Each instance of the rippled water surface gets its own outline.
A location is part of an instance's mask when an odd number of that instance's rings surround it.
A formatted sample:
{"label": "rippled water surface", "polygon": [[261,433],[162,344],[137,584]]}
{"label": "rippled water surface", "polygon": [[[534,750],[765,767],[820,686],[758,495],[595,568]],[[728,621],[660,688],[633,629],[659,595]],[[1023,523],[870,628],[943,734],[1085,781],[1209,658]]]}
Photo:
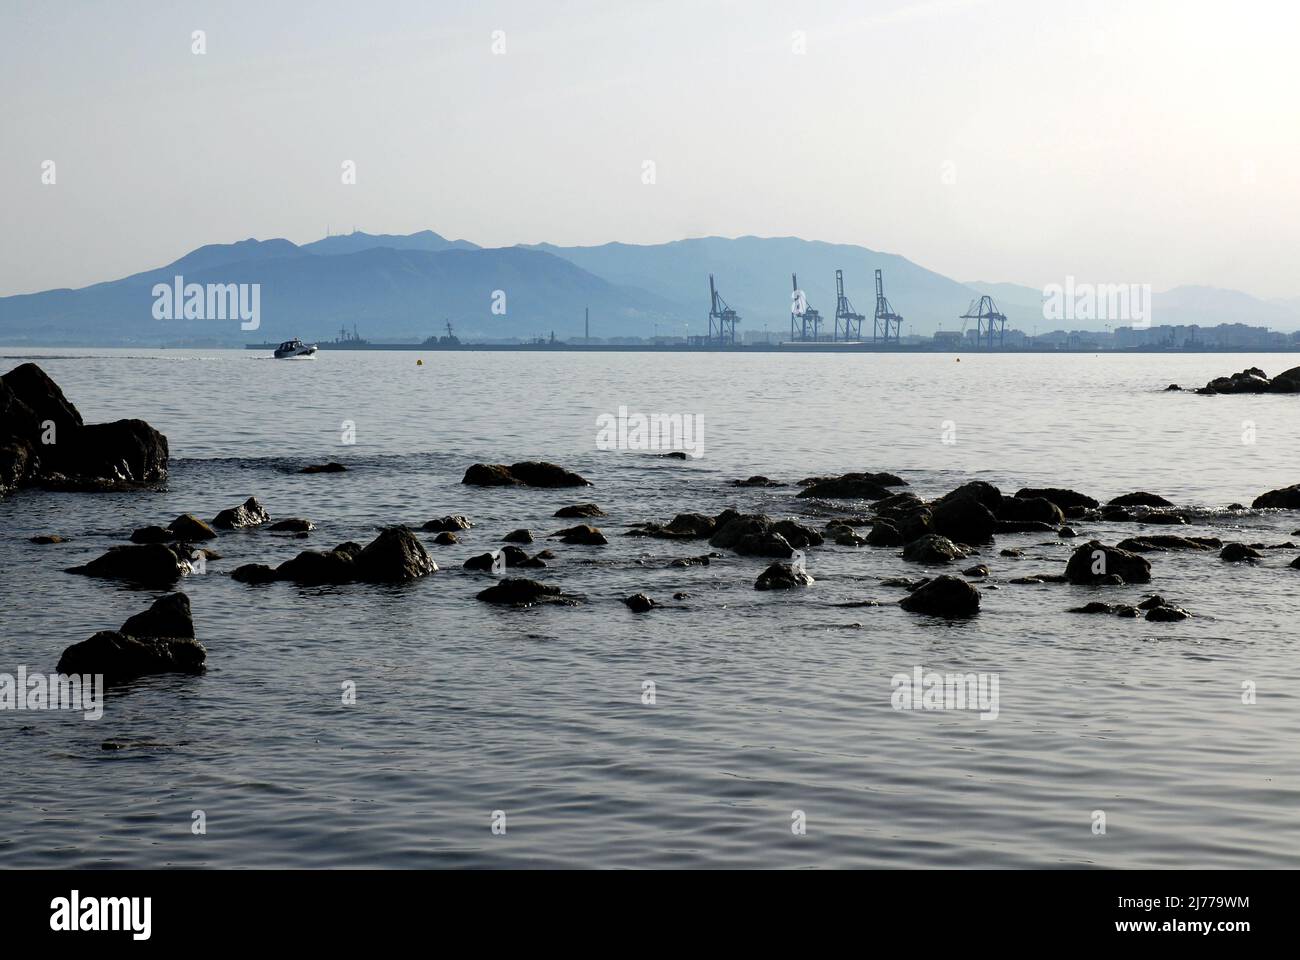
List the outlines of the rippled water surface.
{"label": "rippled water surface", "polygon": [[[275,517],[306,516],[319,526],[306,541],[262,531],[223,533],[213,545],[224,558],[182,583],[210,658],[204,677],[153,677],[113,692],[100,721],[79,714],[0,711],[6,788],[0,793],[0,866],[1300,866],[1299,549],[1275,549],[1256,567],[1227,565],[1216,554],[1154,554],[1152,589],[1194,612],[1176,624],[1066,614],[1066,608],[1097,598],[1133,602],[1149,590],[1010,584],[1018,576],[1063,570],[1071,547],[1049,534],[999,535],[981,613],[969,622],[940,622],[900,611],[901,590],[878,579],[925,571],[886,549],[827,545],[808,552],[815,584],[794,596],[752,588],[765,560],[728,556],[706,567],[668,568],[670,558],[707,552],[704,542],[670,542],[621,536],[631,522],[728,507],[802,518],[821,527],[828,513],[795,498],[798,488],[733,489],[728,481],[758,472],[789,483],[814,473],[890,469],[931,497],[973,477],[1001,486],[1068,485],[1102,499],[1142,488],[1208,511],[1177,531],[1275,545],[1300,527],[1300,513],[1231,512],[1219,508],[1300,481],[1300,397],[1199,397],[1160,389],[1171,381],[1191,386],[1254,363],[1271,373],[1300,363],[1294,356],[810,356],[325,352],[315,363],[263,360],[251,351],[48,351],[38,359],[90,421],[142,416],[168,435],[174,460],[165,490],[127,494],[22,493],[0,503],[0,672],[53,671],[61,650],[101,629],[114,629],[160,595],[62,572],[125,540],[133,529],[188,512],[207,517],[254,494]],[[367,540],[382,526],[465,512],[477,523],[460,546],[438,547],[421,534],[441,569],[409,586],[244,586],[227,573],[242,562],[282,562],[304,548]],[[579,607],[499,610],[473,595],[493,578],[462,569],[464,559],[523,525],[540,537],[535,549],[550,545],[558,557],[540,574],[588,601]],[[636,452],[596,451],[595,418],[624,406],[635,412],[702,413],[704,457],[682,462]],[[889,678],[921,664],[928,671],[997,672],[1001,713],[894,711]],[[594,481],[583,491],[477,489],[459,483],[472,462],[559,461]],[[606,548],[540,543],[560,505],[592,499],[608,512]],[[1112,542],[1145,530],[1130,524],[1077,523],[1080,533]],[[645,616],[618,601],[643,590],[665,605]],[[333,458],[349,473],[303,476],[300,466]],[[45,547],[27,541],[48,532],[72,541]],[[356,706],[343,706],[340,685],[355,681]],[[192,811],[206,813],[206,835],[191,832]],[[791,833],[792,811],[804,811],[807,833]],[[493,835],[493,811],[505,811],[506,835]],[[1106,811],[1105,835],[1093,834],[1094,811]],[[25,358],[1,349],[0,372]],[[344,420],[355,424],[355,445],[341,443]],[[643,682],[657,685],[654,705],[642,704]],[[1255,683],[1258,701],[1243,704],[1243,683]]]}

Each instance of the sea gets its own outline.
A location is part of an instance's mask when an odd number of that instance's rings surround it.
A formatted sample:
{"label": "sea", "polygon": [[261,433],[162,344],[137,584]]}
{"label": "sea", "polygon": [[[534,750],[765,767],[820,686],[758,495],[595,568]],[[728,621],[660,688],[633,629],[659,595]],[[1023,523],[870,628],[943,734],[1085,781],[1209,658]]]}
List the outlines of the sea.
{"label": "sea", "polygon": [[[64,648],[120,624],[165,593],[64,572],[127,540],[134,529],[189,513],[208,518],[255,495],[275,518],[306,517],[317,527],[306,539],[259,529],[224,532],[209,544],[221,556],[181,582],[208,656],[206,674],[152,676],[109,691],[99,720],[71,711],[0,710],[6,787],[0,793],[0,868],[454,868],[1159,868],[1300,867],[1300,580],[1299,513],[1228,508],[1300,480],[1300,396],[1203,396],[1176,391],[1255,364],[1271,375],[1300,362],[1284,354],[759,354],[325,351],[315,361],[277,361],[255,351],[162,349],[0,349],[0,373],[31,359],[52,376],[89,422],[141,417],[169,437],[171,476],[159,489],[114,493],[20,492],[0,502],[0,673],[53,671]],[[897,548],[827,544],[806,550],[807,589],[764,592],[753,587],[767,560],[723,553],[706,565],[670,567],[671,559],[710,552],[707,543],[627,537],[632,524],[730,508],[822,526],[838,513],[866,513],[866,503],[818,504],[796,497],[800,478],[850,471],[893,471],[925,498],[978,478],[1011,493],[1024,486],[1067,486],[1101,499],[1147,490],[1190,510],[1194,522],[1177,528],[1079,521],[1074,542],[1043,533],[1001,535],[969,562],[990,567],[977,617],[949,622],[901,610],[902,588],[880,581],[940,572],[901,559]],[[452,547],[417,532],[440,570],[408,585],[246,585],[228,576],[238,564],[268,562],[457,513],[475,523]],[[1090,587],[1010,581],[1063,570],[1073,548],[1090,537],[1110,543],[1147,531],[1265,544],[1259,564],[1226,564],[1214,551],[1153,553],[1150,587]],[[504,609],[474,599],[496,576],[461,566],[523,527],[556,556],[532,575],[584,599],[579,605]],[[618,413],[680,415],[701,426],[695,458],[599,444],[599,422]],[[898,688],[918,671],[996,679],[997,711],[899,702]],[[479,488],[459,482],[470,464],[553,460],[592,481],[583,489]],[[1132,603],[1154,591],[1193,614],[1177,624],[1066,612],[1091,600]],[[608,546],[559,544],[557,508],[595,501]],[[634,614],[621,600],[637,592],[657,600],[653,611]],[[345,473],[301,475],[303,465],[341,461]],[[785,486],[735,487],[732,481],[762,474]],[[68,538],[51,546],[28,542],[43,533]]]}

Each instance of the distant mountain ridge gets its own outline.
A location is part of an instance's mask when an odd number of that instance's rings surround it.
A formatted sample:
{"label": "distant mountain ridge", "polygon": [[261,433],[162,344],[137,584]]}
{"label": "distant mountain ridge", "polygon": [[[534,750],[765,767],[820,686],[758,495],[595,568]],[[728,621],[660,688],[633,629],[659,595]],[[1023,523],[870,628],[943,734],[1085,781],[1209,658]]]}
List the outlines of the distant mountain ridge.
{"label": "distant mountain ridge", "polygon": [[[1041,290],[1013,283],[957,282],[898,255],[857,246],[783,237],[696,238],[646,245],[611,243],[596,246],[522,245],[489,249],[427,230],[407,235],[343,233],[300,245],[281,238],[203,245],[165,266],[75,290],[63,289],[0,298],[0,339],[10,343],[99,345],[204,342],[228,345],[285,338],[326,339],[354,325],[365,338],[416,340],[443,332],[447,320],[463,338],[581,337],[585,310],[589,309],[593,337],[699,334],[707,330],[708,274],[714,274],[720,293],[741,316],[739,332],[767,330],[774,338],[788,333],[793,272],[810,305],[822,313],[829,334],[836,304],[835,270],[844,272],[845,291],[869,335],[875,304],[875,269],[882,270],[885,294],[904,319],[904,335],[958,329],[969,302],[987,292],[994,297],[1014,328],[1044,332],[1055,326],[1101,330],[1103,322],[1054,323],[1043,319]],[[1152,323],[1242,323],[1288,329],[1300,326],[1300,301],[1263,301],[1238,291],[1183,286],[1154,296]],[[171,284],[178,274],[189,284],[260,284],[260,326],[244,332],[234,320],[155,319],[153,285]]]}

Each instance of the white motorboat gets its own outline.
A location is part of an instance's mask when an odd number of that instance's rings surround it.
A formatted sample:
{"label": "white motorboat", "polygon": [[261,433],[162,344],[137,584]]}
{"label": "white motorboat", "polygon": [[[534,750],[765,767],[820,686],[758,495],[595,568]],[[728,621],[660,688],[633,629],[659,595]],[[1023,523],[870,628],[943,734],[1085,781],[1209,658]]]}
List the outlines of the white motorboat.
{"label": "white motorboat", "polygon": [[274,351],[274,358],[279,359],[314,359],[318,349],[318,345],[314,344],[309,345],[305,344],[298,338],[281,343]]}

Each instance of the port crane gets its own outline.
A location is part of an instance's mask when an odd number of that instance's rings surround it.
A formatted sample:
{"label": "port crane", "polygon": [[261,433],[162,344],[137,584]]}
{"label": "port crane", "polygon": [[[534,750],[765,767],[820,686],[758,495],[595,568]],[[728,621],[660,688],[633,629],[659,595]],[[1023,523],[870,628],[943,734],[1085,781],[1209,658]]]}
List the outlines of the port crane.
{"label": "port crane", "polygon": [[714,280],[714,275],[710,273],[709,278],[711,297],[711,305],[709,315],[709,332],[705,342],[709,344],[730,345],[734,346],[736,342],[735,329],[740,319],[739,315],[725,301],[718,292]]}
{"label": "port crane", "polygon": [[865,316],[855,312],[844,291],[843,271],[836,269],[836,282],[837,296],[833,339],[839,341],[842,326],[843,339],[847,341],[861,341],[861,326]]}
{"label": "port crane", "polygon": [[995,345],[1000,348],[1003,344],[1007,319],[1005,315],[999,311],[995,302],[991,296],[986,294],[980,297],[978,301],[972,300],[968,309],[960,318],[965,321],[962,326],[963,336],[970,319],[976,319],[976,347],[992,349]]}
{"label": "port crane", "polygon": [[904,318],[894,312],[892,307],[885,295],[883,289],[883,278],[881,269],[875,269],[876,303],[873,328],[873,342],[882,340],[887,344],[891,342],[898,344],[901,340],[901,324]]}
{"label": "port crane", "polygon": [[820,329],[823,321],[820,312],[808,306],[806,297],[799,289],[796,274],[792,274],[792,283],[793,289],[791,323],[791,341],[816,341],[820,339]]}

